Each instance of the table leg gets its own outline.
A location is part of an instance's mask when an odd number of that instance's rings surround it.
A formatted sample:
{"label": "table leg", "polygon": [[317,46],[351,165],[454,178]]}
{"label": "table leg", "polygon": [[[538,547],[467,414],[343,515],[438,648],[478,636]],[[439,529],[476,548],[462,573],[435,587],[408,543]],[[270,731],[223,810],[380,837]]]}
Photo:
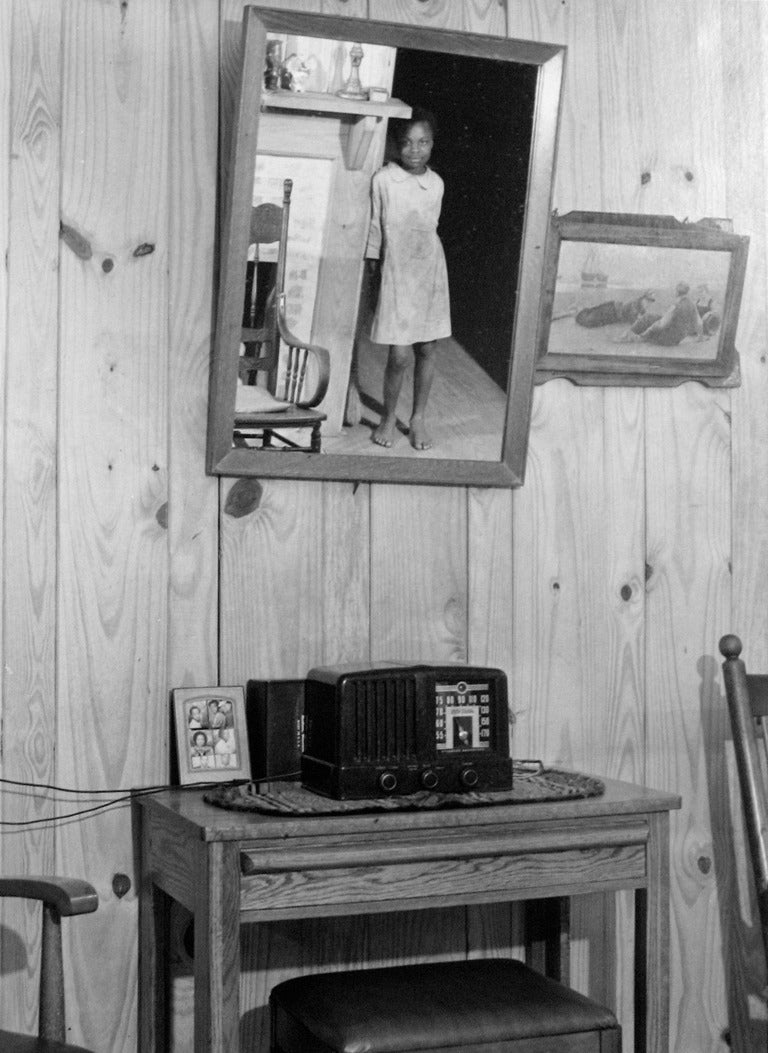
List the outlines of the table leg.
{"label": "table leg", "polygon": [[153,883],[150,864],[148,824],[144,816],[141,841],[139,912],[139,970],[138,1015],[139,1048],[146,1053],[164,1053],[169,1047],[168,1031],[169,999],[170,898]]}
{"label": "table leg", "polygon": [[240,1047],[239,1033],[240,915],[240,855],[237,843],[213,842],[201,846],[196,869],[196,900],[194,916],[194,1053],[235,1053]]}
{"label": "table leg", "polygon": [[549,977],[568,984],[570,971],[569,950],[570,902],[568,897],[529,900],[525,907],[525,949],[526,963]]}
{"label": "table leg", "polygon": [[636,892],[635,920],[636,932],[635,969],[635,1053],[667,1053],[669,1036],[669,819],[668,813],[655,813],[649,816],[649,837],[647,851],[647,888]]}

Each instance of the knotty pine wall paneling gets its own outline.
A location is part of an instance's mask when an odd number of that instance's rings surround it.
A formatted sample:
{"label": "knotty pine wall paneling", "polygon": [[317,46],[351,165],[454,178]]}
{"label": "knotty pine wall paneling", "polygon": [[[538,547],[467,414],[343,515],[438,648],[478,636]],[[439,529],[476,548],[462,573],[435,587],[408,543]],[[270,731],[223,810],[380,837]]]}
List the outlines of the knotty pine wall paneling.
{"label": "knotty pine wall paneling", "polygon": [[[3,156],[0,195],[6,264],[0,284],[2,301],[8,312],[3,367],[6,411],[4,415],[2,749],[2,776],[30,783],[53,782],[56,776],[55,739],[55,699],[57,528],[56,499],[57,451],[57,263],[59,247],[58,189],[60,162],[61,3],[5,4],[0,19],[3,113],[9,116],[2,129]],[[6,902],[0,920],[9,935],[0,941],[0,966],[12,1019],[24,1030],[36,1025],[36,994],[33,982],[39,962],[39,923],[35,906]],[[3,871],[49,871],[54,868],[54,833],[45,823],[2,838]],[[35,822],[52,815],[50,796],[5,787],[0,814],[5,822]]]}
{"label": "knotty pine wall paneling", "polygon": [[[693,4],[467,0],[284,0],[284,7],[563,42],[569,49],[554,203],[561,213],[576,208],[733,218],[735,231],[751,235],[749,267],[737,342],[743,367],[740,388],[590,389],[552,381],[536,391],[526,484],[517,492],[205,478],[202,450],[213,299],[219,84],[223,135],[239,48],[242,0],[138,0],[104,5],[91,0],[15,0],[0,7],[0,175],[0,245],[9,252],[0,276],[3,419],[2,775],[85,787],[162,781],[168,773],[168,691],[175,685],[304,674],[311,663],[400,655],[487,662],[507,668],[516,717],[512,752],[680,790],[685,805],[672,824],[672,1024],[673,1053],[724,1053],[727,1026],[734,1049],[763,1049],[765,976],[725,717],[716,640],[731,628],[743,635],[749,665],[766,667],[768,452],[766,336],[766,138],[768,19],[763,5],[721,0]],[[57,869],[90,876],[102,896],[100,911],[66,932],[72,1038],[118,1052],[135,1049],[135,891],[118,900],[111,877],[133,871],[128,812],[122,809],[81,823],[2,833],[2,868]],[[266,994],[272,983],[297,971],[441,956],[498,953],[520,940],[516,912],[487,908],[246,928],[243,933],[243,1040],[266,1049]],[[616,1004],[631,1046],[631,897],[574,904],[573,983]],[[3,911],[0,1004],[3,1021],[29,1028],[37,953],[26,911]],[[5,789],[0,807],[4,820],[44,817],[55,802]],[[174,1053],[190,1050],[189,983],[177,984]],[[59,241],[61,219],[83,238]]]}
{"label": "knotty pine wall paneling", "polygon": [[[56,729],[57,775],[61,782],[83,788],[130,786],[155,782],[167,772],[167,722],[168,534],[158,515],[167,500],[169,317],[168,265],[170,8],[153,0],[133,0],[123,7],[76,0],[63,8],[61,213],[92,249],[88,259],[63,246],[60,255],[59,348],[59,454]],[[87,875],[99,892],[100,908],[84,924],[72,927],[70,977],[80,997],[69,1000],[70,1023],[87,1044],[119,1053],[135,1048],[136,912],[135,884],[123,899],[111,889],[114,874],[134,875],[130,815],[124,807],[57,830],[56,865],[61,872]],[[97,947],[121,947],[121,953],[102,955]]]}

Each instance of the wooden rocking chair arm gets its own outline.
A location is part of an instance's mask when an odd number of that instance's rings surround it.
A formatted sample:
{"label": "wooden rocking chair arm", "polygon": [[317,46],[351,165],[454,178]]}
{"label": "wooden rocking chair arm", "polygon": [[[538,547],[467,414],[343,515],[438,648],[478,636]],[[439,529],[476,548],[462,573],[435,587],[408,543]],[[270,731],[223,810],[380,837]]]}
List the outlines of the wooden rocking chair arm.
{"label": "wooden rocking chair arm", "polygon": [[310,408],[319,404],[324,398],[328,388],[330,378],[331,360],[329,351],[322,346],[307,343],[301,340],[289,330],[284,320],[284,314],[281,309],[278,314],[278,327],[281,340],[289,347],[306,350],[316,358],[319,373],[315,389],[311,396],[300,400],[295,404],[303,408]]}
{"label": "wooden rocking chair arm", "polygon": [[0,878],[0,897],[19,898],[41,901],[57,910],[61,916],[69,916],[93,912],[98,908],[98,896],[95,889],[87,882],[81,879],[52,876],[14,876]]}
{"label": "wooden rocking chair arm", "polygon": [[318,375],[316,387],[310,398],[302,399],[296,403],[300,408],[311,408],[321,403],[327,392],[330,379],[331,360],[329,351],[322,346],[304,344],[303,347],[315,357],[318,367]]}

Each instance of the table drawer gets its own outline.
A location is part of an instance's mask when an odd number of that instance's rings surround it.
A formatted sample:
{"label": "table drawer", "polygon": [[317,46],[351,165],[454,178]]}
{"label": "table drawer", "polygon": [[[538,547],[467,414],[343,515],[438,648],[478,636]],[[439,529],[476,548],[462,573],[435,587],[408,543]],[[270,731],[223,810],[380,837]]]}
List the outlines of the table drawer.
{"label": "table drawer", "polygon": [[619,846],[488,856],[449,860],[444,859],[386,864],[307,868],[300,870],[277,870],[245,874],[241,877],[241,908],[252,920],[298,916],[367,913],[452,905],[456,903],[488,902],[558,896],[617,888],[640,887],[646,884],[646,850],[642,843]]}

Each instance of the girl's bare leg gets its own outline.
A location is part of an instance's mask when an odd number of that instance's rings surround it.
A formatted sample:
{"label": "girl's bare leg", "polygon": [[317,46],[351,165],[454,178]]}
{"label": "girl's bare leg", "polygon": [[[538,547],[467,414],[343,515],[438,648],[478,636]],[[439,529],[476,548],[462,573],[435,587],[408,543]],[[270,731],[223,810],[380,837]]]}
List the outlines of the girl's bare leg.
{"label": "girl's bare leg", "polygon": [[426,450],[431,448],[433,444],[431,438],[426,431],[425,418],[425,412],[435,372],[435,341],[429,341],[414,345],[415,359],[413,405],[409,433],[411,446],[418,450]]}
{"label": "girl's bare leg", "polygon": [[407,345],[391,345],[385,370],[383,395],[384,411],[380,423],[373,433],[372,438],[373,442],[384,447],[391,447],[395,438],[397,421],[397,405],[402,386],[406,366],[411,348]]}

